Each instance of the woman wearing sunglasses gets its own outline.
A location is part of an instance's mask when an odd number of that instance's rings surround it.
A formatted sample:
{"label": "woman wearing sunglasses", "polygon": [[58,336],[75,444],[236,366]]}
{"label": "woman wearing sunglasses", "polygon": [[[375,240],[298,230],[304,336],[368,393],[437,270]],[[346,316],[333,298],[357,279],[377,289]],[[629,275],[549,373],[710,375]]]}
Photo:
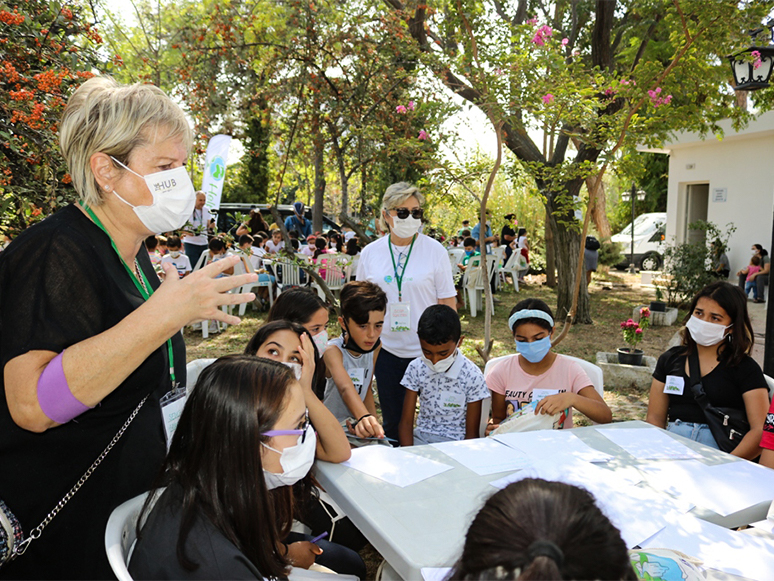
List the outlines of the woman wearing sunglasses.
{"label": "woman wearing sunglasses", "polygon": [[456,309],[456,291],[452,277],[451,264],[446,251],[440,243],[419,232],[422,223],[424,198],[416,186],[401,181],[388,187],[382,201],[381,220],[383,229],[388,230],[389,234],[366,246],[361,252],[356,279],[376,283],[388,296],[388,308],[381,337],[382,348],[374,372],[376,378],[386,436],[398,440],[398,426],[401,416],[405,391],[400,382],[410,362],[422,354],[417,333],[417,325],[420,317],[426,308],[435,304],[445,304]]}
{"label": "woman wearing sunglasses", "polygon": [[348,446],[323,445],[324,436],[316,434],[309,421],[308,390],[297,380],[293,369],[279,361],[245,355],[231,355],[219,359],[202,372],[182,414],[165,463],[165,469],[148,498],[161,494],[154,507],[147,503],[138,522],[143,523],[129,567],[133,579],[253,579],[286,577],[289,566],[307,568],[326,552],[324,540],[317,544],[289,537],[297,496],[293,494],[293,485],[309,494],[312,485],[308,474],[315,458],[338,462],[349,457]]}

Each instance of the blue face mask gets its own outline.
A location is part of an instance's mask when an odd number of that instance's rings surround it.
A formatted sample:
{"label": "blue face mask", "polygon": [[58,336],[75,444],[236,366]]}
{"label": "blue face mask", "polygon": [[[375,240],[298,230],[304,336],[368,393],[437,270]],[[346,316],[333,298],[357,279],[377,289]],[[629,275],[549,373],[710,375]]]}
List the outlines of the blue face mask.
{"label": "blue face mask", "polygon": [[550,350],[551,346],[551,339],[549,335],[541,339],[531,342],[527,342],[515,341],[519,353],[532,363],[537,363],[543,360]]}
{"label": "blue face mask", "polygon": [[466,256],[472,256],[474,252],[473,250],[469,251],[465,251]]}

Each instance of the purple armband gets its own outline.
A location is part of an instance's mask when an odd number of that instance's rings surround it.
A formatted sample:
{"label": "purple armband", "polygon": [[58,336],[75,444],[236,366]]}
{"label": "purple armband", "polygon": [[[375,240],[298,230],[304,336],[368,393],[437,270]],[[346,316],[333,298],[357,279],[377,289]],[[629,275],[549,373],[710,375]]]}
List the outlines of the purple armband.
{"label": "purple armband", "polygon": [[64,373],[62,361],[64,351],[51,360],[41,374],[37,386],[37,395],[40,408],[47,417],[59,424],[64,424],[92,408],[78,401],[71,392]]}

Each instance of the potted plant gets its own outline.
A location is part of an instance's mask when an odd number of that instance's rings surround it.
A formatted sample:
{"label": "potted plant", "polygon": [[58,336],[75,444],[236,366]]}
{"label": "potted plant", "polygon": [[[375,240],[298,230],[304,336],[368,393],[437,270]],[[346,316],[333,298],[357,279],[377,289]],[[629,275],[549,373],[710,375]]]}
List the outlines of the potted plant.
{"label": "potted plant", "polygon": [[631,346],[617,349],[618,356],[618,360],[620,364],[634,365],[638,366],[642,365],[643,351],[636,348],[637,344],[642,340],[644,330],[648,327],[649,323],[650,311],[647,307],[643,307],[640,311],[640,322],[635,322],[632,318],[625,321],[620,324],[625,342]]}
{"label": "potted plant", "polygon": [[662,301],[663,293],[660,287],[656,286],[655,289],[656,297],[657,301],[650,301],[650,310],[657,312],[666,312],[666,303]]}

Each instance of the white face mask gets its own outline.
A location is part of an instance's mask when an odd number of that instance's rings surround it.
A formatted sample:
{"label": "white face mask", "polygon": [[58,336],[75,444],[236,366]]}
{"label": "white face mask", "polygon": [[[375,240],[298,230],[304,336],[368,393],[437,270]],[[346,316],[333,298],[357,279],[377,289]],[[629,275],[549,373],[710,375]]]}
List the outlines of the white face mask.
{"label": "white face mask", "polygon": [[296,380],[300,381],[302,374],[303,368],[301,364],[294,362],[283,362],[283,364],[290,368],[293,372]]}
{"label": "white face mask", "polygon": [[314,343],[317,349],[319,356],[322,357],[326,349],[329,338],[327,331],[324,329],[316,335],[312,337]]}
{"label": "white face mask", "polygon": [[726,337],[726,329],[732,325],[727,327],[720,324],[704,321],[692,315],[685,325],[694,341],[699,345],[704,346],[711,346],[721,342]]}
{"label": "white face mask", "polygon": [[751,255],[756,255],[758,253],[757,249],[752,249],[751,251]]}
{"label": "white face mask", "polygon": [[393,226],[390,230],[400,238],[409,238],[417,234],[422,223],[420,219],[416,219],[409,215],[406,219],[401,219],[396,216],[393,216]]}
{"label": "white face mask", "polygon": [[185,167],[181,166],[177,168],[154,173],[143,176],[135,172],[111,156],[114,161],[132,173],[144,179],[153,197],[153,203],[148,206],[135,206],[128,202],[114,190],[115,195],[122,201],[134,209],[135,213],[146,228],[155,234],[179,229],[185,224],[192,212],[196,201],[195,190]]}
{"label": "white face mask", "polygon": [[172,258],[177,258],[180,256],[181,252],[179,251],[170,251],[169,254]]}
{"label": "white face mask", "polygon": [[457,352],[457,348],[453,353],[444,359],[439,360],[434,364],[427,358],[422,353],[421,358],[425,364],[429,368],[436,373],[444,373],[448,371],[455,362],[458,351]]}
{"label": "white face mask", "polygon": [[263,469],[266,487],[270,490],[284,486],[291,486],[306,476],[313,464],[316,450],[316,434],[310,425],[307,430],[305,439],[302,443],[302,436],[299,436],[297,444],[280,451],[263,443],[261,444],[268,449],[280,454],[280,463],[283,473],[274,473]]}

